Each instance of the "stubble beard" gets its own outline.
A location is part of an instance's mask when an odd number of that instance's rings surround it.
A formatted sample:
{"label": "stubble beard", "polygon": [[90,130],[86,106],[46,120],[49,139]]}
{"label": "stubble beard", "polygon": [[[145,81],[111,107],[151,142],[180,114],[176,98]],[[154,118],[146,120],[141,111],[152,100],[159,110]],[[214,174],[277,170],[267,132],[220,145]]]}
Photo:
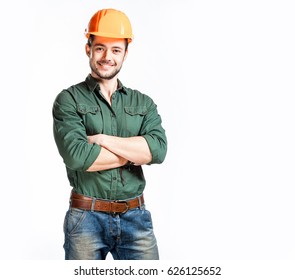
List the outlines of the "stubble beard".
{"label": "stubble beard", "polygon": [[99,62],[94,62],[90,61],[90,67],[93,73],[95,73],[97,77],[101,79],[110,80],[117,76],[120,71],[122,67],[122,65],[119,67],[114,69],[112,72],[108,73],[101,73],[96,66],[96,64]]}

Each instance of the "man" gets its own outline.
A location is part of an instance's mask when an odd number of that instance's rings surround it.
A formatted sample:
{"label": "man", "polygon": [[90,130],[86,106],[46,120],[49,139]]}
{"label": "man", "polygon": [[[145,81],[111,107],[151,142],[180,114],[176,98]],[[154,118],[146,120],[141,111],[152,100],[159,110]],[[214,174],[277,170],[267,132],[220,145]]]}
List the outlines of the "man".
{"label": "man", "polygon": [[65,238],[64,246],[66,259],[105,259],[109,251],[115,259],[126,260],[159,259],[157,243],[154,235],[150,212],[145,209],[143,194],[145,186],[145,180],[141,166],[145,164],[163,163],[167,149],[167,140],[156,105],[151,98],[135,90],[125,87],[117,78],[128,52],[128,44],[132,41],[133,35],[129,20],[125,14],[113,9],[106,9],[96,12],[90,21],[86,33],[88,40],[85,48],[89,61],[91,73],[86,80],[63,91],[58,95],[53,105],[54,135],[59,152],[66,166],[69,183],[73,187],[70,199],[70,207],[66,214],[64,226]]}

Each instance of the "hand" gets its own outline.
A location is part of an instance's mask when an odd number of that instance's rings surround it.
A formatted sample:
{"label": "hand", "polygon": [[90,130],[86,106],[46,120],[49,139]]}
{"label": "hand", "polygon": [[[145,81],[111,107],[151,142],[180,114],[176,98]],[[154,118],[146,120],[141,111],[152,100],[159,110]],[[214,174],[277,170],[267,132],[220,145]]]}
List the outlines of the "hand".
{"label": "hand", "polygon": [[87,136],[88,142],[89,144],[93,144],[95,143],[102,146],[103,134],[97,134],[95,135]]}

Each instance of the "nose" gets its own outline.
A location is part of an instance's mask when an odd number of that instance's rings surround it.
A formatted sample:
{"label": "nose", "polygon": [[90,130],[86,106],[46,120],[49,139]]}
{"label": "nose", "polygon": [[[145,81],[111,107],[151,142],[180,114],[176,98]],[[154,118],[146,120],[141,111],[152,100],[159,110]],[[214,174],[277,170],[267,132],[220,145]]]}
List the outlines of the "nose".
{"label": "nose", "polygon": [[103,53],[103,58],[107,61],[111,61],[111,51],[109,50],[105,50],[104,55]]}

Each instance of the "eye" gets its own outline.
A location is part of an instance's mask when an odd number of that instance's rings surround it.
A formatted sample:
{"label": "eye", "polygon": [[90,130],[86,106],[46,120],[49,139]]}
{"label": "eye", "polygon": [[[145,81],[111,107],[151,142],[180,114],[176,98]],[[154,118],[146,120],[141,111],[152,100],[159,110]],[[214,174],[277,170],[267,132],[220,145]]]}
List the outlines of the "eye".
{"label": "eye", "polygon": [[121,50],[119,49],[114,49],[113,52],[115,54],[120,54],[121,52]]}
{"label": "eye", "polygon": [[97,52],[103,52],[104,51],[103,47],[96,47],[95,50]]}

